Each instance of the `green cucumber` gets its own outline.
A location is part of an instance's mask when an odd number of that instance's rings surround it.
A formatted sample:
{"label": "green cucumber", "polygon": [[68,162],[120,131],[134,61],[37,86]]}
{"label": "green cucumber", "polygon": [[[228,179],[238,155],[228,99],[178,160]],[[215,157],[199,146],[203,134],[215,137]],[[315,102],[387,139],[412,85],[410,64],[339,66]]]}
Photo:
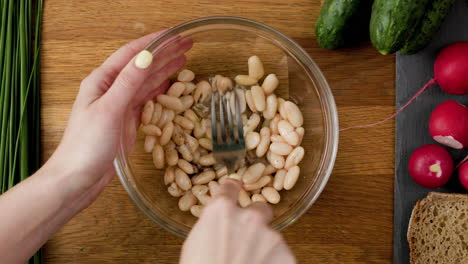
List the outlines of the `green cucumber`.
{"label": "green cucumber", "polygon": [[368,25],[370,18],[370,11],[372,4],[372,0],[327,0],[321,8],[320,15],[315,25],[315,32],[318,44],[323,48],[332,49],[336,49],[345,46],[346,44],[353,43],[360,40],[363,36],[358,35],[364,33],[368,36],[367,30],[361,30]]}
{"label": "green cucumber", "polygon": [[419,26],[417,31],[406,41],[406,43],[400,51],[401,53],[406,54],[413,54],[421,50],[427,46],[431,41],[433,36],[439,29],[442,23],[456,0],[434,0],[429,6]]}
{"label": "green cucumber", "polygon": [[372,12],[370,24],[370,38],[374,46],[380,53],[385,55],[396,52],[404,46],[407,40],[411,35],[413,29],[418,26],[423,17],[430,0],[375,0],[372,8]]}

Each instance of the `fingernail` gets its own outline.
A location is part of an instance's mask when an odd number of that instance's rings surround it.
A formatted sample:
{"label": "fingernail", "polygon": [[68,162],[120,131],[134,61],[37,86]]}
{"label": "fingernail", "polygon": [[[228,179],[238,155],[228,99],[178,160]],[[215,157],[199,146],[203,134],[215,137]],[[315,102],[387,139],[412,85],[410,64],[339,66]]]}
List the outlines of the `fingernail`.
{"label": "fingernail", "polygon": [[145,69],[148,68],[151,63],[152,63],[153,57],[152,53],[146,50],[142,50],[136,57],[135,62],[135,66],[141,69]]}
{"label": "fingernail", "polygon": [[229,175],[229,178],[239,180],[241,180],[241,176],[240,175],[236,173],[233,173]]}

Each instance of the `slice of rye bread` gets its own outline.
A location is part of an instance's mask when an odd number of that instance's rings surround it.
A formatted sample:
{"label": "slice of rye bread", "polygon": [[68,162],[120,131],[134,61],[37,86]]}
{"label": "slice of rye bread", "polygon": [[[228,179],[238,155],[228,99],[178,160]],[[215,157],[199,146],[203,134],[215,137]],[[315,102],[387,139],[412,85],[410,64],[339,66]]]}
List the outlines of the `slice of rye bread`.
{"label": "slice of rye bread", "polygon": [[417,202],[413,209],[409,224],[407,236],[410,249],[410,263],[415,264],[430,264],[435,263],[439,264],[450,263],[468,263],[468,195],[462,194],[451,194],[430,192],[427,197]]}

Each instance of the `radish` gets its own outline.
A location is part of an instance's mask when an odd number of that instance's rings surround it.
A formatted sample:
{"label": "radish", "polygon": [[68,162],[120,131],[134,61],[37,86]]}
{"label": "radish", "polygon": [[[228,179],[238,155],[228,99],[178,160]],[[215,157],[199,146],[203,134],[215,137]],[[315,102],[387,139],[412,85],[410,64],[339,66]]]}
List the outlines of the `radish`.
{"label": "radish", "polygon": [[459,169],[459,179],[461,183],[466,190],[468,190],[468,161],[462,164]]}
{"label": "radish", "polygon": [[456,149],[462,149],[468,146],[468,108],[452,100],[448,100],[438,105],[432,112],[429,122],[429,127],[430,133],[434,140],[440,143]]}
{"label": "radish", "polygon": [[435,62],[434,67],[435,80],[443,90],[448,93],[461,95],[464,94],[468,94],[468,42],[457,42],[446,47],[440,52]]}
{"label": "radish", "polygon": [[408,166],[410,175],[417,184],[427,188],[436,188],[446,184],[454,170],[454,163],[448,151],[443,147],[438,145],[428,144],[415,150],[410,157]]}
{"label": "radish", "polygon": [[441,88],[448,93],[460,95],[468,94],[468,41],[463,42],[456,42],[444,48],[438,55],[434,64],[434,77],[409,99],[410,100],[401,107],[393,114],[382,120],[374,123],[363,125],[358,125],[340,129],[340,131],[343,131],[355,128],[371,127],[382,123],[395,117],[409,105],[413,101],[428,88],[434,84],[438,84]]}

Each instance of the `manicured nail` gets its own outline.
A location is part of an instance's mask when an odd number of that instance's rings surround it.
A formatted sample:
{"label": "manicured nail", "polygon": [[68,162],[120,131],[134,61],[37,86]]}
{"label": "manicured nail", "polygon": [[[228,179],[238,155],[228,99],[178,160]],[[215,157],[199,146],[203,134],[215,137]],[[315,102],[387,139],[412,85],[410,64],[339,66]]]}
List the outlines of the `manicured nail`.
{"label": "manicured nail", "polygon": [[229,175],[229,178],[239,180],[241,180],[241,176],[240,175],[236,173],[233,173]]}
{"label": "manicured nail", "polygon": [[136,57],[135,62],[136,67],[141,68],[139,69],[144,69],[148,68],[151,63],[152,63],[153,57],[152,53],[146,50],[142,50]]}

